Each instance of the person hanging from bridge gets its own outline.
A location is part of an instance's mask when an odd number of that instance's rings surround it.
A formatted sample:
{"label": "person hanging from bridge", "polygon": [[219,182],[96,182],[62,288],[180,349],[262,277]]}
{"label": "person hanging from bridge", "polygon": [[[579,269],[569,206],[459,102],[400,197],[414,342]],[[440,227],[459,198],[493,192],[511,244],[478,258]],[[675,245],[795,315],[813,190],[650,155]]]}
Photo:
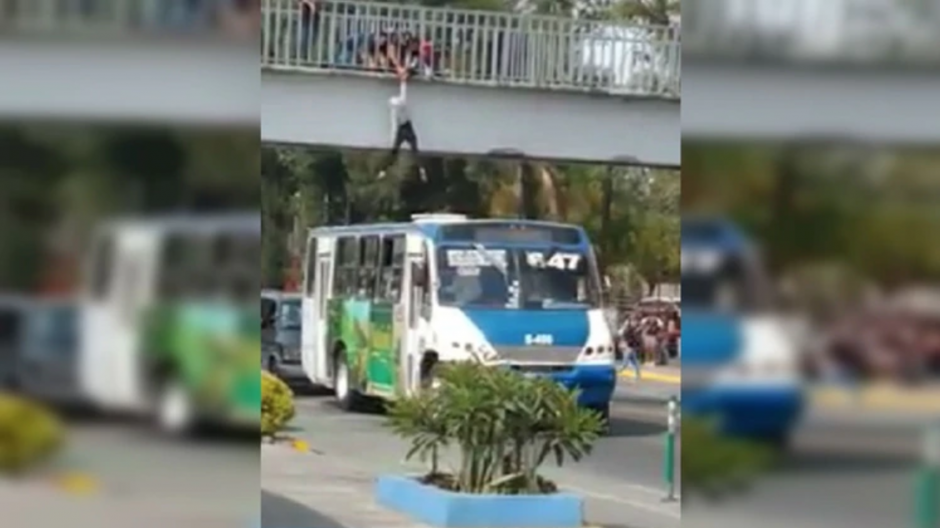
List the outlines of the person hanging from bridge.
{"label": "person hanging from bridge", "polygon": [[[408,111],[407,100],[407,88],[408,82],[416,67],[417,55],[410,53],[399,54],[398,49],[388,51],[388,58],[397,72],[399,80],[400,93],[390,99],[391,113],[393,128],[393,146],[381,164],[378,179],[384,178],[388,169],[396,162],[401,146],[405,143],[409,144],[422,181],[427,181],[426,171],[421,162],[418,138]],[[407,50],[408,43],[401,42],[400,46]]]}

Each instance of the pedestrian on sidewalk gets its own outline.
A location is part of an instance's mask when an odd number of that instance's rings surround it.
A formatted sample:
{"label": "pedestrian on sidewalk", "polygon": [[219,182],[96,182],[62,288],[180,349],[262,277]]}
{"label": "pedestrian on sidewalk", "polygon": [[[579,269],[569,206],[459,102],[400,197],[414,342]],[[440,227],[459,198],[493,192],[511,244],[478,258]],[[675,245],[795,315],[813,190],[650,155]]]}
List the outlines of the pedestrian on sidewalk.
{"label": "pedestrian on sidewalk", "polygon": [[640,362],[637,351],[638,348],[630,337],[631,332],[635,331],[632,320],[628,318],[618,332],[618,336],[619,345],[624,354],[620,368],[621,372],[632,366],[635,382],[639,382],[641,378],[641,369]]}

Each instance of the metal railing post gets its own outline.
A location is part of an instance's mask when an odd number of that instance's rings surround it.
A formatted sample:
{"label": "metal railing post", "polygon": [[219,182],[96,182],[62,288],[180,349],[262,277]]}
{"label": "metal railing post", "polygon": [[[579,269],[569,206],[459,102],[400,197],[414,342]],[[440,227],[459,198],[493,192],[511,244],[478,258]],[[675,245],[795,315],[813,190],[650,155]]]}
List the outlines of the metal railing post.
{"label": "metal railing post", "polygon": [[924,450],[922,464],[917,473],[915,488],[915,511],[914,528],[940,528],[940,422],[928,427],[924,437]]}
{"label": "metal railing post", "polygon": [[665,502],[674,502],[678,499],[675,479],[676,475],[676,436],[678,427],[679,415],[678,397],[672,396],[669,401],[667,407],[668,416],[667,431],[665,436],[663,462],[663,476],[666,490],[666,494],[663,500]]}

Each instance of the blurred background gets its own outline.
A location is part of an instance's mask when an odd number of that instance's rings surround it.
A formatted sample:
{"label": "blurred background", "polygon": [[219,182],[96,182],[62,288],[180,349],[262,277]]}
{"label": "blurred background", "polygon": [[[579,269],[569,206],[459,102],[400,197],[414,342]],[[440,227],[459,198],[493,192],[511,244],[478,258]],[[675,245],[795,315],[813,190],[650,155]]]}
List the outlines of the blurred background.
{"label": "blurred background", "polygon": [[[683,220],[694,214],[727,222],[757,251],[748,266],[765,280],[749,282],[742,273],[715,272],[707,282],[686,261],[686,231],[683,235],[683,321],[690,321],[687,304],[714,313],[732,312],[742,322],[773,318],[785,329],[785,371],[748,373],[756,394],[787,387],[793,399],[805,405],[790,434],[775,446],[771,461],[737,489],[716,494],[687,489],[683,505],[683,524],[697,528],[750,526],[831,527],[939,526],[936,461],[931,454],[939,440],[928,433],[940,424],[940,262],[932,236],[940,221],[940,129],[932,97],[940,88],[940,3],[884,0],[807,1],[705,0],[685,5],[683,40],[685,96],[683,103]],[[725,464],[711,444],[687,442],[682,471],[716,471]],[[697,396],[695,338],[687,331],[682,397]],[[723,372],[712,354],[701,366]],[[760,405],[744,413],[760,413]]]}
{"label": "blurred background", "polygon": [[[259,333],[255,300],[260,249],[257,30],[258,9],[249,2],[113,0],[51,1],[0,1],[0,62],[6,81],[0,95],[0,380],[0,475],[0,503],[9,526],[168,526],[239,526],[258,518],[257,386]],[[197,414],[213,427],[190,428]],[[215,377],[195,367],[211,364]]]}

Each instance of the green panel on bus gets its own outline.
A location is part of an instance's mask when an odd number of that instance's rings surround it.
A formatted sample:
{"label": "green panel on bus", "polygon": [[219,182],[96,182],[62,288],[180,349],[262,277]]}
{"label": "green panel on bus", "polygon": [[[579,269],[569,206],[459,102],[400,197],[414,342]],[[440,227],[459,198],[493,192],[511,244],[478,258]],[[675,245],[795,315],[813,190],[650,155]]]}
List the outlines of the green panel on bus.
{"label": "green panel on bus", "polygon": [[341,342],[345,345],[347,363],[356,385],[371,393],[384,395],[393,393],[396,389],[398,365],[398,340],[394,333],[393,316],[394,308],[391,303],[346,298],[328,300],[328,342],[333,343]]}

